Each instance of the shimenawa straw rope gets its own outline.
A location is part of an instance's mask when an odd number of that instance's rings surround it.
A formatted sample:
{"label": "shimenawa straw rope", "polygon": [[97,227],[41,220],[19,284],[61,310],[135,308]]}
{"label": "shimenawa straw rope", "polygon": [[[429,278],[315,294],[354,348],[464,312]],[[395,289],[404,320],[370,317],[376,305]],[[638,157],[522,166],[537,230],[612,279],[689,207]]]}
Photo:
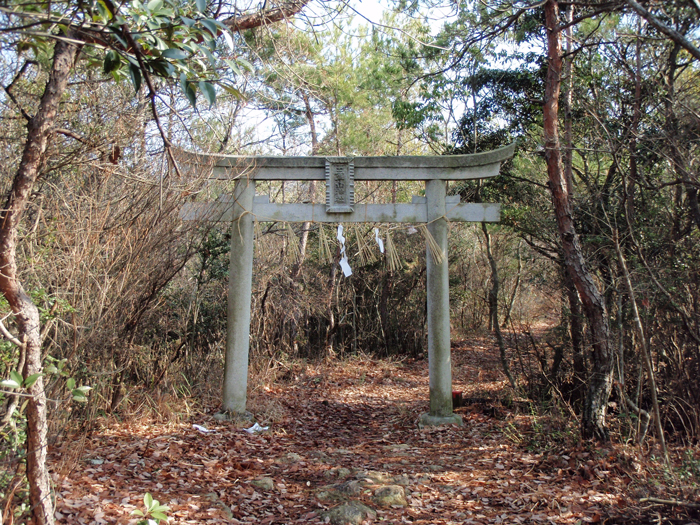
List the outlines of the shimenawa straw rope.
{"label": "shimenawa straw rope", "polygon": [[441,248],[435,239],[429,231],[425,224],[418,225],[418,229],[421,233],[425,239],[430,253],[433,259],[436,264],[441,264],[444,259],[444,255]]}

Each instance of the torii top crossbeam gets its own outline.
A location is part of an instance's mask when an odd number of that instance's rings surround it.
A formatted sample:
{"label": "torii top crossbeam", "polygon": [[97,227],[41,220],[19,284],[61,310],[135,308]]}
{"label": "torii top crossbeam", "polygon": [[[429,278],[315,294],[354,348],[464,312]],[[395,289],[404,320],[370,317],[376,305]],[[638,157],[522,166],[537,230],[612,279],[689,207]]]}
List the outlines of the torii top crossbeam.
{"label": "torii top crossbeam", "polygon": [[492,151],[466,155],[432,156],[387,156],[365,157],[323,157],[319,156],[299,157],[269,156],[241,156],[208,154],[202,155],[194,154],[188,155],[188,164],[202,164],[214,167],[213,178],[227,180],[240,177],[246,177],[254,181],[275,180],[324,180],[327,160],[340,159],[352,161],[354,165],[354,180],[376,181],[381,180],[412,180],[416,181],[433,180],[458,180],[488,178],[498,175],[501,162],[512,157],[514,153],[515,143]]}

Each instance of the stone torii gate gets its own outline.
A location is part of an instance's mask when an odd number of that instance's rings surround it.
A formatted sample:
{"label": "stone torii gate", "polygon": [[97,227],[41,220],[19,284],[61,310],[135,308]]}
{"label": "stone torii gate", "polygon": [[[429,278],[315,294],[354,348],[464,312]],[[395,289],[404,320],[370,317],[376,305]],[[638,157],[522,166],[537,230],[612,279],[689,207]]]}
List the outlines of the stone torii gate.
{"label": "stone torii gate", "polygon": [[[461,417],[453,413],[452,394],[448,261],[447,256],[448,222],[499,222],[501,207],[497,204],[459,203],[459,196],[446,196],[446,182],[452,180],[478,179],[496,176],[503,161],[513,157],[515,144],[492,151],[469,155],[441,156],[355,157],[281,157],[209,155],[189,155],[187,162],[190,166],[198,164],[213,167],[213,179],[236,180],[233,198],[225,197],[213,203],[188,203],[181,212],[183,220],[203,220],[231,222],[231,239],[226,348],[222,407],[224,412],[242,414],[246,411],[254,236],[254,217],[261,221],[341,223],[373,222],[425,224],[444,255],[441,261],[436,261],[427,247],[427,308],[430,404],[429,413],[421,415],[422,425],[461,424]],[[425,197],[413,197],[413,203],[354,204],[354,184],[355,180],[425,181]],[[326,203],[270,203],[267,196],[255,196],[255,181],[293,181],[326,180]]]}

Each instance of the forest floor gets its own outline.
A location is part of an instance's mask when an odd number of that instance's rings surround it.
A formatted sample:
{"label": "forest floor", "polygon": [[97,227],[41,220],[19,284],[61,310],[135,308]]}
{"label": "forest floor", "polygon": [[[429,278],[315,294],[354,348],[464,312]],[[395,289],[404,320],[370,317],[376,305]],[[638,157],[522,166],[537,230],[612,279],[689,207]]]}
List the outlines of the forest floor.
{"label": "forest floor", "polygon": [[[294,365],[274,383],[259,389],[250,403],[260,422],[271,427],[267,431],[251,434],[244,431],[252,422],[220,422],[203,409],[192,411],[186,419],[149,417],[104,420],[93,432],[58,444],[50,454],[57,496],[57,522],[69,524],[136,523],[132,511],[142,509],[145,492],[169,507],[169,524],[393,523],[433,524],[600,523],[700,523],[698,508],[660,505],[641,501],[644,497],[670,498],[685,494],[686,500],[698,502],[698,473],[684,479],[682,464],[671,473],[652,460],[650,451],[619,444],[600,446],[577,441],[573,415],[543,416],[517,402],[509,408],[501,403],[508,390],[500,369],[497,350],[489,339],[475,339],[453,345],[453,381],[455,390],[461,390],[469,404],[457,410],[465,425],[418,429],[417,419],[428,407],[428,360],[393,361],[358,358],[328,364]],[[163,413],[174,410],[167,399],[159,400]],[[207,434],[193,427],[193,423],[208,429]]]}

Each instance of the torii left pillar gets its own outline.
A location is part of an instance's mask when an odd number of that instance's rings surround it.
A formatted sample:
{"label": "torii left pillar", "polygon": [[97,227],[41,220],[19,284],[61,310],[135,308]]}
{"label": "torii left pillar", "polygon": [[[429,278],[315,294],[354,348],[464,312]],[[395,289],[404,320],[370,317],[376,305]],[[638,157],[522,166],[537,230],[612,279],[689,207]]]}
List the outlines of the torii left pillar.
{"label": "torii left pillar", "polygon": [[235,184],[231,226],[231,240],[227,313],[227,327],[226,350],[222,402],[223,411],[234,414],[246,414],[246,398],[248,374],[248,363],[250,328],[254,245],[253,241],[254,229],[252,210],[255,193],[255,181],[245,178],[239,178]]}

